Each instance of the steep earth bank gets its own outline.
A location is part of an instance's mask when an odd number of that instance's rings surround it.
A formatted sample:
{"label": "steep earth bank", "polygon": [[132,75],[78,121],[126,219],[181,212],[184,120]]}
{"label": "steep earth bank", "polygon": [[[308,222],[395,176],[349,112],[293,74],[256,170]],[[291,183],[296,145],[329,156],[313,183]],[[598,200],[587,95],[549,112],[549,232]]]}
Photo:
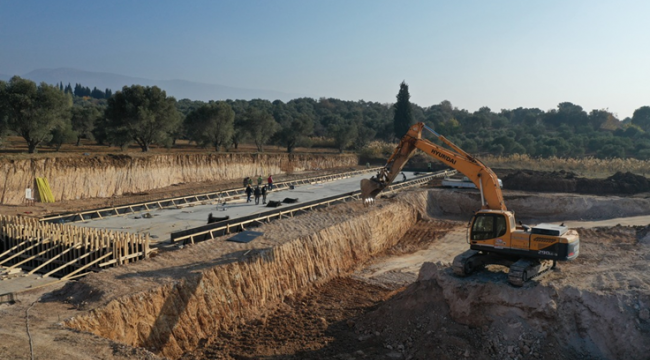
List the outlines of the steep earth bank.
{"label": "steep earth bank", "polygon": [[90,157],[58,158],[41,158],[18,160],[11,160],[0,158],[0,204],[22,204],[25,200],[25,188],[30,187],[36,189],[35,177],[44,177],[48,180],[56,201],[95,198],[104,198],[131,193],[137,193],[183,183],[240,179],[249,176],[276,174],[291,173],[319,169],[356,166],[358,162],[356,155],[309,155],[287,154],[231,154],[158,154],[146,156],[114,155],[99,155]]}

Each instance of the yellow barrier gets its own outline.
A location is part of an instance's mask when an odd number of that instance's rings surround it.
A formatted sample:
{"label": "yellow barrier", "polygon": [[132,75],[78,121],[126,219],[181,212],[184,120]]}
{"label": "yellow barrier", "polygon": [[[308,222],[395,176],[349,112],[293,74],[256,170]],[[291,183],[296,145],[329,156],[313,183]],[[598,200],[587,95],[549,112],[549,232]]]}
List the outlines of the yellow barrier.
{"label": "yellow barrier", "polygon": [[53,203],[55,202],[54,195],[53,197],[49,183],[46,178],[41,178],[37,177],[36,180],[38,188],[40,198],[41,202],[46,203],[50,202]]}

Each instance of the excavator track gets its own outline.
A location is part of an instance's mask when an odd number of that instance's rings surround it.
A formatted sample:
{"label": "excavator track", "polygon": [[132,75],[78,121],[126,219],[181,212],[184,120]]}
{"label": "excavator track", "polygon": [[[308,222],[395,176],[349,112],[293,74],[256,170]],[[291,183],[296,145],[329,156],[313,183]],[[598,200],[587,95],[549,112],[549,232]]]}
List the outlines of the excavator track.
{"label": "excavator track", "polygon": [[510,265],[508,279],[513,286],[521,287],[529,280],[551,269],[554,265],[552,260],[544,260],[523,258]]}
{"label": "excavator track", "polygon": [[458,276],[465,277],[472,273],[476,267],[472,258],[479,256],[479,251],[473,250],[468,250],[458,255],[454,259],[452,265],[453,272]]}

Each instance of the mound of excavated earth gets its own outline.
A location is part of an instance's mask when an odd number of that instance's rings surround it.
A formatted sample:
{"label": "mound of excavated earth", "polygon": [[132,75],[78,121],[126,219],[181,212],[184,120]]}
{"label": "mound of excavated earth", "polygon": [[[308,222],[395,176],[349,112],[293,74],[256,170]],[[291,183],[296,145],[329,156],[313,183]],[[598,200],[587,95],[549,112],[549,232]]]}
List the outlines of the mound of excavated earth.
{"label": "mound of excavated earth", "polygon": [[593,179],[578,177],[573,173],[564,171],[548,172],[544,172],[528,170],[521,170],[503,177],[504,189],[513,190],[555,192],[565,192],[602,195],[607,194],[636,194],[650,191],[650,182],[644,176],[638,175],[628,172],[619,172],[605,179]]}

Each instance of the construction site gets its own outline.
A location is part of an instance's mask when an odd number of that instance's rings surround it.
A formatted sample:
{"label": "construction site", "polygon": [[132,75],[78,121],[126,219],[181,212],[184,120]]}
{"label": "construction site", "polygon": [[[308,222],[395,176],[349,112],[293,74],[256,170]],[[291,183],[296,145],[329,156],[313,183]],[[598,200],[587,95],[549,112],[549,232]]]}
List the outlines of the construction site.
{"label": "construction site", "polygon": [[[454,168],[430,169],[416,161],[401,172],[370,206],[360,197],[359,182],[377,175],[379,168],[365,165],[354,155],[232,154],[157,155],[147,156],[112,155],[18,160],[0,159],[3,188],[0,198],[0,313],[2,317],[0,359],[544,359],[649,359],[650,347],[650,188],[644,176],[624,173],[601,179],[583,179],[570,174],[494,168],[503,185],[503,201],[524,225],[547,224],[575,229],[580,239],[579,255],[515,287],[510,283],[508,266],[490,265],[461,278],[451,269],[455,257],[469,249],[469,221],[482,204],[483,188],[455,189],[440,187],[441,178],[455,174]],[[274,175],[274,185],[265,204],[248,203],[241,179]],[[43,196],[35,178],[47,179],[53,203]],[[34,188],[34,204],[25,201],[25,188]]]}

